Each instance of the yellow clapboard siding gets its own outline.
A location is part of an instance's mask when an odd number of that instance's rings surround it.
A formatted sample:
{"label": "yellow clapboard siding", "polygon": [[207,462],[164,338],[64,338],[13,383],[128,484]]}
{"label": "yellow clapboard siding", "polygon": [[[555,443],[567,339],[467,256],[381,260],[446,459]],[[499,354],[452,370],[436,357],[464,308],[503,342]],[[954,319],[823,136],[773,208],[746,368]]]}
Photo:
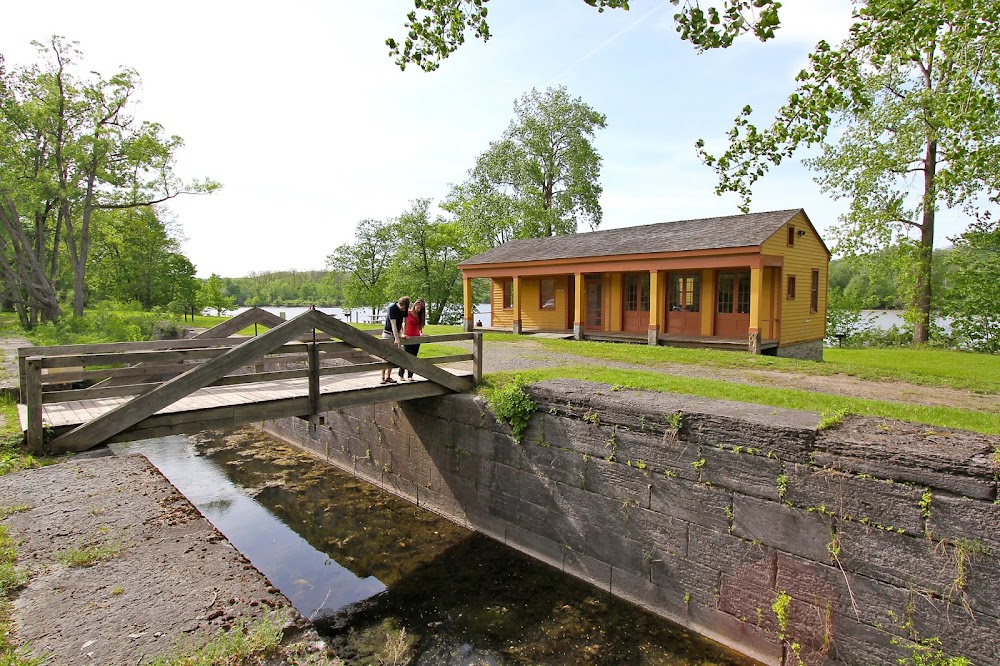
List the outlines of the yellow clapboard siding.
{"label": "yellow clapboard siding", "polygon": [[[761,247],[763,254],[784,256],[780,292],[782,298],[780,336],[780,346],[818,340],[825,337],[829,256],[822,242],[811,225],[800,213],[774,233]],[[810,286],[813,269],[819,271],[819,295],[817,313],[810,313]],[[788,276],[796,276],[796,299],[788,299]],[[788,225],[795,227],[794,245],[788,246]],[[798,230],[806,231],[804,235],[798,236]]]}

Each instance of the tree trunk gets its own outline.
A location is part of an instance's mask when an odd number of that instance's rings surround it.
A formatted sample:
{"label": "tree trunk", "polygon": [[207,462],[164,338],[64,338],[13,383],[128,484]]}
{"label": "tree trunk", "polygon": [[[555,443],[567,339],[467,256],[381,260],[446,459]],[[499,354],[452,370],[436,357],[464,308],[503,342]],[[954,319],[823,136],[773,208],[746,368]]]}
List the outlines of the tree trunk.
{"label": "tree trunk", "polygon": [[927,143],[925,159],[923,205],[920,242],[918,250],[917,269],[914,297],[914,305],[917,315],[914,327],[913,345],[917,346],[929,343],[932,294],[932,264],[934,240],[936,190],[935,186],[937,145],[936,141],[932,140]]}
{"label": "tree trunk", "polygon": [[[43,321],[55,321],[62,315],[53,286],[46,276],[44,265],[38,261],[33,251],[33,245],[27,236],[21,223],[21,219],[14,204],[4,191],[0,191],[0,274],[10,287],[12,295],[23,302],[19,314],[23,324],[31,325],[33,318],[30,312],[37,307],[36,318],[39,312]],[[14,257],[11,262],[7,257]]]}

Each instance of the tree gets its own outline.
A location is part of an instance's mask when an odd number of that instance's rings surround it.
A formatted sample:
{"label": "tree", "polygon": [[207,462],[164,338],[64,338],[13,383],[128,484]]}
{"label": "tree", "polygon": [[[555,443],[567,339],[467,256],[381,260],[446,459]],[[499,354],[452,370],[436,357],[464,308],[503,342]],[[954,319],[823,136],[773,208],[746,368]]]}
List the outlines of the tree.
{"label": "tree", "polygon": [[202,285],[199,294],[199,301],[203,306],[216,310],[218,316],[222,316],[225,311],[235,308],[235,299],[225,292],[223,280],[219,275],[213,273]]}
{"label": "tree", "polygon": [[461,274],[457,264],[468,255],[463,246],[463,234],[458,224],[441,219],[431,220],[429,211],[430,199],[419,199],[414,201],[411,209],[403,213],[394,227],[398,250],[393,260],[390,281],[392,293],[409,294],[412,300],[423,298],[427,306],[427,323],[438,324],[457,306],[461,306],[463,296]]}
{"label": "tree", "polygon": [[482,249],[501,243],[511,238],[536,237],[575,233],[580,221],[595,229],[601,222],[602,212],[599,200],[602,189],[599,183],[601,159],[592,142],[596,130],[606,127],[606,117],[593,109],[579,98],[572,99],[564,86],[541,93],[534,89],[515,102],[515,117],[500,140],[492,143],[487,151],[480,155],[466,182],[454,187],[444,207],[453,213]]}
{"label": "tree", "polygon": [[985,353],[1000,353],[1000,291],[995,283],[1000,272],[1000,223],[986,220],[975,223],[959,237],[952,239],[956,248],[948,256],[953,268],[951,276],[951,287],[944,301],[943,313],[951,317],[951,330],[960,345]]}
{"label": "tree", "polygon": [[394,234],[391,223],[366,218],[357,224],[354,243],[341,245],[327,258],[327,266],[333,270],[342,271],[348,275],[343,285],[344,306],[352,307],[369,306],[374,313],[390,300],[388,292],[388,276],[394,249]]}
{"label": "tree", "polygon": [[62,37],[54,37],[46,44],[35,43],[43,63],[0,74],[0,200],[2,208],[0,252],[12,248],[0,266],[6,278],[15,280],[27,308],[41,311],[43,319],[57,319],[61,312],[54,298],[61,256],[68,259],[72,270],[73,311],[80,316],[85,305],[86,281],[94,233],[95,211],[151,207],[184,193],[207,193],[219,187],[211,181],[182,182],[174,173],[174,156],[183,144],[178,136],[166,136],[160,124],[136,121],[129,113],[140,79],[134,70],[125,69],[106,80],[93,71],[84,79],[74,74],[76,62],[83,56],[73,43],[66,43]]}
{"label": "tree", "polygon": [[165,306],[175,299],[185,280],[193,279],[194,267],[180,252],[180,244],[175,231],[161,220],[155,207],[97,210],[94,218],[96,230],[92,237],[93,250],[87,288],[98,300],[138,301],[145,310]]}
{"label": "tree", "polygon": [[[386,40],[390,54],[401,69],[412,63],[429,72],[437,69],[442,61],[464,44],[468,31],[485,42],[492,36],[487,21],[487,0],[414,0],[414,10],[408,13],[405,25],[408,34],[400,45],[393,37]],[[721,9],[711,6],[703,10],[697,0],[670,0],[671,4],[681,7],[674,19],[682,39],[690,41],[701,50],[729,46],[740,34],[751,33],[762,41],[773,38],[780,23],[779,14],[780,2],[776,0],[725,0]],[[629,9],[628,0],[582,0],[600,13],[608,9]]]}
{"label": "tree", "polygon": [[913,314],[915,345],[928,342],[933,291],[931,270],[936,214],[939,207],[960,207],[974,215],[980,208],[982,194],[997,200],[1000,123],[998,88],[1000,73],[1000,43],[997,36],[1000,4],[992,0],[856,0],[855,21],[847,40],[837,49],[821,41],[810,56],[810,65],[797,76],[798,86],[767,129],[760,130],[748,120],[752,110],[745,106],[729,135],[729,148],[718,157],[708,154],[699,140],[702,157],[720,176],[717,192],[735,192],[742,196],[742,209],[747,210],[753,184],[770,169],[802,147],[822,145],[822,155],[807,161],[825,192],[850,199],[850,212],[841,218],[835,251],[855,255],[898,244],[908,259],[898,272],[909,277],[906,289]]}

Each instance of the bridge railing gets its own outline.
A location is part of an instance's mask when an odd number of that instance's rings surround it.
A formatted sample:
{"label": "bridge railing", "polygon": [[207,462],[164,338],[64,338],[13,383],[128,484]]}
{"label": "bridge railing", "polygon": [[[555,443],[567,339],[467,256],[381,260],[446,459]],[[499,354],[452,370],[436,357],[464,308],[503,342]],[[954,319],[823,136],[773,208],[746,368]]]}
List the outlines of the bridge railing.
{"label": "bridge railing", "polygon": [[[193,365],[206,362],[253,338],[222,338],[94,344],[23,348],[19,350],[21,400],[27,410],[27,438],[30,451],[41,452],[44,435],[43,404],[141,395],[192,369]],[[320,377],[368,372],[397,366],[376,358],[372,353],[343,342],[322,338],[316,341],[294,341],[285,343],[275,350],[251,361],[213,382],[208,386],[225,386],[301,378],[308,378],[311,403],[317,404]],[[477,384],[482,380],[482,333],[456,333],[406,338],[408,344],[437,343],[472,340],[472,353],[420,358],[435,365],[472,361],[472,381]],[[368,331],[375,336],[381,331]]]}

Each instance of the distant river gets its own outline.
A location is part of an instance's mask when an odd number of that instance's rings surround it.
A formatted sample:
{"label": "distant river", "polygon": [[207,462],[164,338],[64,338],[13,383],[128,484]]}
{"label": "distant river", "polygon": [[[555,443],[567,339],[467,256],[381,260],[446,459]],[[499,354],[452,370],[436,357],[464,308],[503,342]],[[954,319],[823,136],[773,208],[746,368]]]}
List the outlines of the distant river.
{"label": "distant river", "polygon": [[[349,320],[353,322],[372,322],[373,313],[370,308],[360,308],[348,309],[337,307],[317,307],[316,309],[322,312],[336,317],[342,320]],[[257,306],[262,309],[290,320],[310,309],[305,306]],[[483,326],[490,327],[491,317],[491,306],[487,304],[479,304],[475,309],[474,320],[482,322]],[[231,316],[239,314],[249,309],[249,307],[241,307],[225,313]],[[384,309],[373,314],[376,322],[382,322],[384,315]],[[350,317],[346,316],[349,311]]]}

